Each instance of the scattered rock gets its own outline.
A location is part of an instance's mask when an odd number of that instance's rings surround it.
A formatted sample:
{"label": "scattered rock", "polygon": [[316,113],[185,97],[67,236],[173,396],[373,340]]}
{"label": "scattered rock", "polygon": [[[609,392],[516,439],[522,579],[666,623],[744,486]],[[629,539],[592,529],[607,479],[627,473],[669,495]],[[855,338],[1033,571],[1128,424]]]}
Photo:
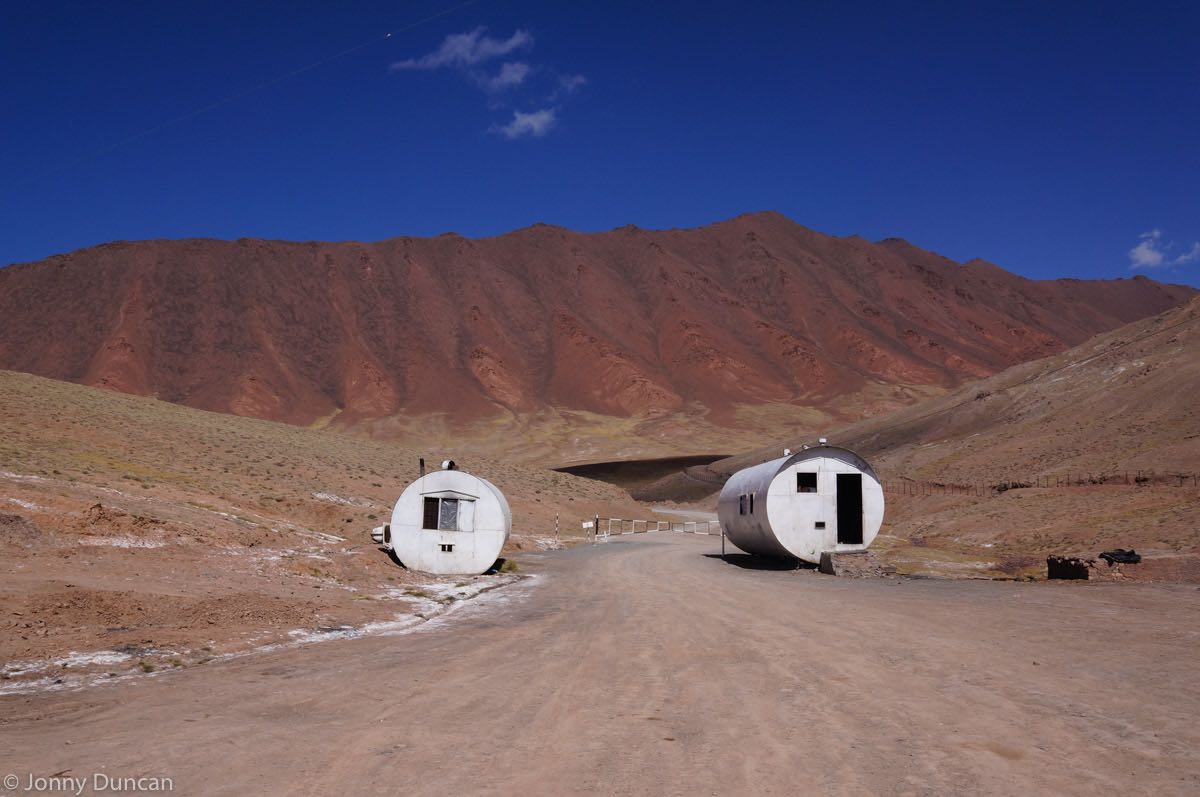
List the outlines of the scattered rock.
{"label": "scattered rock", "polygon": [[1055,556],[1048,556],[1047,561],[1047,578],[1053,580],[1087,580],[1089,576],[1089,568],[1088,561],[1077,557]]}
{"label": "scattered rock", "polygon": [[892,575],[897,571],[894,566],[883,564],[871,551],[859,551],[855,552],[822,552],[818,571],[830,575],[854,578],[878,578]]}
{"label": "scattered rock", "polygon": [[18,514],[0,513],[0,546],[6,547],[13,546],[18,546],[27,548],[36,546],[44,540],[44,533],[35,523]]}
{"label": "scattered rock", "polygon": [[1047,556],[1047,578],[1052,579],[1118,581],[1127,578],[1121,567],[1125,564],[1137,564],[1142,558],[1132,551],[1121,551],[1125,554],[1131,554],[1137,558],[1108,556],[1111,552],[1106,552],[1100,556],[1099,560],[1090,558],[1059,556]]}

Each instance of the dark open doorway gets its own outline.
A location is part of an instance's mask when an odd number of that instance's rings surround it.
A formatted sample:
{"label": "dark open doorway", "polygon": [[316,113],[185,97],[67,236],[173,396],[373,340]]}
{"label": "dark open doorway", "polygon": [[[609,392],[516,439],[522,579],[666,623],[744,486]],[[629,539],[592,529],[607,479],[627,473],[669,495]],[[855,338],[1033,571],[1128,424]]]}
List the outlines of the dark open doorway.
{"label": "dark open doorway", "polygon": [[862,474],[838,473],[836,480],[837,536],[837,544],[862,544],[863,537]]}

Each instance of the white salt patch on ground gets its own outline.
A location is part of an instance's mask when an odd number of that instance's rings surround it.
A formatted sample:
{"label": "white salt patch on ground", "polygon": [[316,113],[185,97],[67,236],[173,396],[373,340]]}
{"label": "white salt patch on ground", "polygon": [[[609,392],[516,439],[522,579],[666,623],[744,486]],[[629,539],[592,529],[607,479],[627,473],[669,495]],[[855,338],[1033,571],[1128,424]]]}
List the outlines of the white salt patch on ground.
{"label": "white salt patch on ground", "polygon": [[79,540],[79,544],[90,546],[100,546],[126,548],[160,548],[166,546],[163,542],[140,539],[129,537],[84,537]]}
{"label": "white salt patch on ground", "polygon": [[7,498],[3,500],[29,510],[34,511],[46,509],[45,508],[37,504],[13,498]]}
{"label": "white salt patch on ground", "polygon": [[[451,624],[451,615],[474,616],[524,599],[542,576],[502,574],[488,577],[475,577],[471,582],[440,582],[408,589],[421,590],[433,597],[417,598],[402,588],[389,589],[380,597],[419,602],[420,612],[413,614],[401,614],[390,620],[371,622],[358,627],[342,626],[313,629],[297,629],[289,632],[290,640],[260,646],[247,651],[214,656],[213,661],[240,658],[256,654],[338,639],[351,639],[369,636],[396,636],[414,632],[444,628]],[[72,673],[70,667],[109,666],[127,661],[134,656],[113,651],[100,651],[92,654],[71,653],[67,658],[47,661],[11,663],[1,670],[6,676],[53,673],[35,680],[0,681],[0,694],[13,694],[80,689],[169,673],[170,668],[145,673],[134,668],[114,677],[105,672]],[[178,656],[172,651],[146,650],[138,658]]]}
{"label": "white salt patch on ground", "polygon": [[113,651],[99,651],[91,653],[79,653],[72,651],[66,658],[56,661],[56,665],[79,666],[106,665],[117,664],[128,660],[133,657],[129,654]]}
{"label": "white salt patch on ground", "polygon": [[46,479],[39,476],[19,474],[6,471],[0,471],[0,477],[18,481],[46,481]]}
{"label": "white salt patch on ground", "polygon": [[63,676],[54,678],[47,677],[32,681],[8,682],[0,683],[0,694],[18,694],[34,692],[53,691],[69,688],[73,686],[83,686],[82,679]]}
{"label": "white salt patch on ground", "polygon": [[[105,673],[79,672],[98,667],[107,667],[125,662],[133,657],[129,654],[108,650],[89,653],[79,653],[73,651],[64,658],[37,661],[11,662],[3,666],[0,670],[6,678],[0,685],[0,694],[13,694],[74,688],[105,680],[114,680]],[[15,676],[27,676],[41,675],[33,680],[8,680]]]}
{"label": "white salt patch on ground", "polygon": [[241,553],[245,556],[256,558],[262,562],[276,562],[295,557],[300,555],[299,552],[293,549],[278,549],[268,552],[247,552],[240,549],[229,549]]}
{"label": "white salt patch on ground", "polygon": [[[377,621],[358,626],[342,626],[313,629],[295,629],[288,632],[290,641],[270,644],[242,653],[229,654],[218,658],[231,658],[338,639],[349,639],[379,635],[393,636],[445,625],[447,616],[469,606],[474,610],[506,603],[513,599],[513,592],[524,596],[540,576],[497,575],[490,577],[478,577],[473,582],[441,582],[413,587],[388,589],[380,597],[417,603],[418,612],[398,615],[391,620]],[[415,596],[408,590],[425,593]]]}
{"label": "white salt patch on ground", "polygon": [[257,523],[235,515],[218,510],[205,510],[217,515],[231,520],[237,523],[256,528],[262,527]]}
{"label": "white salt patch on ground", "polygon": [[325,502],[354,507],[369,507],[372,503],[356,498],[349,498],[343,497],[331,492],[323,491],[309,493],[312,497]]}

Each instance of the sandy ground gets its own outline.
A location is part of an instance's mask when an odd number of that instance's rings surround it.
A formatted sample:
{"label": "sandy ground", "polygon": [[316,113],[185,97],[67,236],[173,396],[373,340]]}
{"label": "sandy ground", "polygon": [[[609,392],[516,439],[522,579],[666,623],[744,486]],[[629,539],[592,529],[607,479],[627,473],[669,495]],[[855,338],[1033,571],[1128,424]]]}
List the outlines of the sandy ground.
{"label": "sandy ground", "polygon": [[1200,691],[1193,674],[1200,647],[1200,593],[1194,586],[913,580],[842,580],[807,571],[755,569],[748,558],[717,559],[718,539],[661,533],[620,538],[605,545],[522,556],[523,572],[537,575],[405,634],[333,641],[141,677],[85,690],[0,698],[0,760],[6,773],[171,777],[180,794],[731,794],[1030,794],[1195,794],[1200,788]]}
{"label": "sandy ground", "polygon": [[[370,540],[370,529],[388,520],[395,499],[416,476],[421,455],[433,466],[440,456],[343,434],[203,412],[163,402],[0,371],[0,694],[46,678],[67,683],[92,674],[196,666],[226,655],[292,639],[295,635],[396,620],[398,615],[428,613],[428,600],[452,599],[452,590],[484,588],[489,579],[428,577],[400,568]],[[504,555],[556,545],[556,528],[581,535],[580,519],[596,516],[642,517],[644,510],[619,488],[566,474],[471,457],[459,464],[494,481],[506,493],[516,521]]]}

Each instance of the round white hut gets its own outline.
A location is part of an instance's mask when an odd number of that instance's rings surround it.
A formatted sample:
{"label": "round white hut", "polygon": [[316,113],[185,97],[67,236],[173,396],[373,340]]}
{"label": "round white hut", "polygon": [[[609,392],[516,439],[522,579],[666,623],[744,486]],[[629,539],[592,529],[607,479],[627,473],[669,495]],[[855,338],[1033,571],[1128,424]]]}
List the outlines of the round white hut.
{"label": "round white hut", "polygon": [[511,532],[511,510],[502,492],[487,480],[457,469],[452,461],[445,461],[442,469],[422,476],[403,491],[394,508],[390,524],[372,530],[372,538],[389,550],[408,568],[432,574],[481,574],[493,566]]}
{"label": "round white hut", "polygon": [[846,449],[825,445],[822,439],[823,444],[736,472],[728,479],[719,497],[718,516],[725,535],[737,547],[748,553],[765,556],[795,558],[818,564],[823,552],[844,552],[865,550],[875,538],[882,523],[885,502],[881,483],[871,466],[857,454]]}

